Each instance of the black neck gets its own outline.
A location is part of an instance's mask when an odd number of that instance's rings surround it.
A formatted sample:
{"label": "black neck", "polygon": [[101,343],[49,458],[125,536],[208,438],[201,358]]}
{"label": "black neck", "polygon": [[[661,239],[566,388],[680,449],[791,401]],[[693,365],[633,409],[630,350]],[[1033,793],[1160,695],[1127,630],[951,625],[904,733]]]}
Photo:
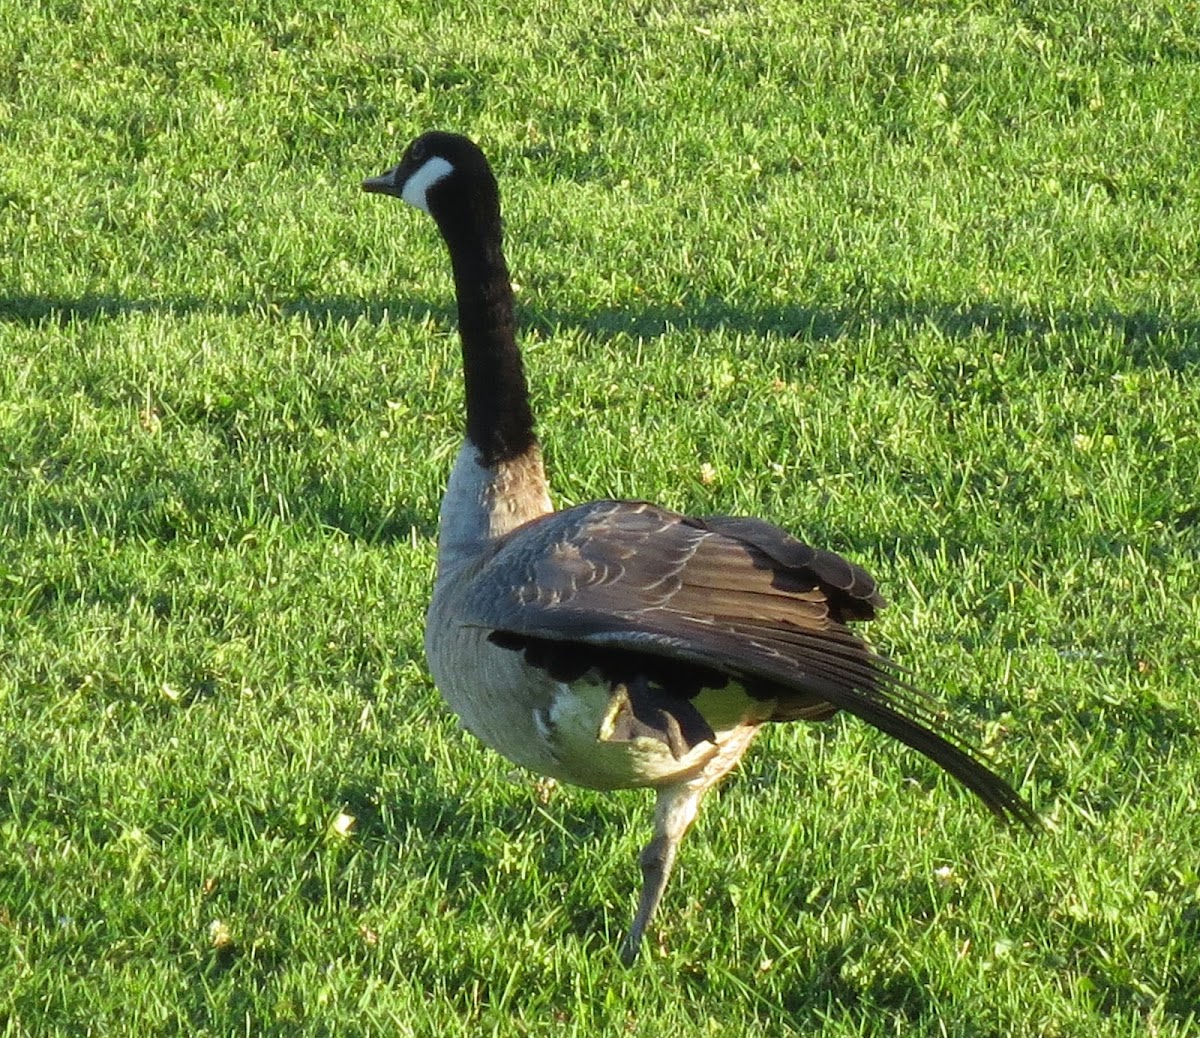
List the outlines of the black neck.
{"label": "black neck", "polygon": [[512,286],[502,249],[498,219],[494,226],[470,228],[441,227],[450,251],[456,286],[464,370],[468,440],[478,449],[481,463],[488,467],[526,454],[537,442],[520,352],[516,344]]}

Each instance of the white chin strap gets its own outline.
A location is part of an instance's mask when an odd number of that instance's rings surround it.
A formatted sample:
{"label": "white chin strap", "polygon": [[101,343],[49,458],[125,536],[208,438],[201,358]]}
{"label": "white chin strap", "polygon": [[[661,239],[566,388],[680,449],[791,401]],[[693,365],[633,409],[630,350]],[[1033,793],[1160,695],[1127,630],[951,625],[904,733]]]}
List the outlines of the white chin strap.
{"label": "white chin strap", "polygon": [[404,201],[426,213],[430,212],[427,197],[429,189],[452,173],[454,168],[450,162],[438,155],[429,159],[407,178],[400,195]]}

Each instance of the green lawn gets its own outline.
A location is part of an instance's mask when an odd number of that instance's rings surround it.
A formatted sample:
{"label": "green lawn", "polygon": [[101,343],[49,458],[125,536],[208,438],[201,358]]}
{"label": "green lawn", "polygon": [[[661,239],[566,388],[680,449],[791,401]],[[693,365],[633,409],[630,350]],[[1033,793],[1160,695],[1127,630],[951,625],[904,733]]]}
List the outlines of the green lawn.
{"label": "green lawn", "polygon": [[[1185,1036],[1200,1031],[1200,12],[1187,0],[903,4],[793,0],[604,4],[572,0],[226,4],[0,0],[0,1027],[3,1036],[683,1035]],[[531,379],[559,503],[632,495],[689,511],[757,513],[869,567],[894,605],[870,630],[957,718],[1047,819],[1041,840],[1004,830],[934,768],[854,721],[771,729],[700,816],[641,962],[622,971],[615,947],[631,916],[651,810],[648,796],[546,788],[458,732],[426,675],[420,645],[437,503],[459,435],[461,398],[449,263],[429,219],[358,189],[431,126],[480,139],[500,176]]]}

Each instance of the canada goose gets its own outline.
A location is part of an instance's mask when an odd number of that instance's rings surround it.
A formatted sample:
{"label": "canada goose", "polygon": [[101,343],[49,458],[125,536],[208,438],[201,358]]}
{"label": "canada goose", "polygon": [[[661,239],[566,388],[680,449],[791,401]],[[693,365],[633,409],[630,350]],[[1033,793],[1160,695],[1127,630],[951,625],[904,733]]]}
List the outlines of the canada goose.
{"label": "canada goose", "polygon": [[430,669],[447,703],[468,730],[507,759],[543,775],[595,789],[649,787],[657,791],[653,837],[640,856],[644,885],[620,958],[630,965],[666,887],[679,844],[707,791],[735,766],[764,721],[823,720],[844,709],[930,758],[980,797],[994,815],[1036,827],[1036,814],[975,750],[940,729],[930,704],[847,625],[872,618],[884,602],[867,572],[833,553],[810,547],[761,519],[723,516],[692,518],[644,502],[601,500],[556,512],[551,504],[515,332],[512,288],[502,248],[498,186],[480,149],[463,136],[430,131],[411,143],[399,165],[362,183],[366,191],[396,196],[433,216],[448,247],[455,280],[465,381],[466,437],[454,463],[439,518],[437,575],[424,638]]}

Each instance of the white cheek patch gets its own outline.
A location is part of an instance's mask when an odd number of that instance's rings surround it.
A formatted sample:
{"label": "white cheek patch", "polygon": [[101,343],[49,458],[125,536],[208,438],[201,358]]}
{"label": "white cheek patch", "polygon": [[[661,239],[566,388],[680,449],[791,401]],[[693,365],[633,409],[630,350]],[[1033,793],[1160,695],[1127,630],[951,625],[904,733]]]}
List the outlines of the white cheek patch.
{"label": "white cheek patch", "polygon": [[452,173],[454,168],[450,162],[438,155],[429,159],[407,178],[400,195],[404,201],[426,213],[430,212],[427,199],[428,190]]}

